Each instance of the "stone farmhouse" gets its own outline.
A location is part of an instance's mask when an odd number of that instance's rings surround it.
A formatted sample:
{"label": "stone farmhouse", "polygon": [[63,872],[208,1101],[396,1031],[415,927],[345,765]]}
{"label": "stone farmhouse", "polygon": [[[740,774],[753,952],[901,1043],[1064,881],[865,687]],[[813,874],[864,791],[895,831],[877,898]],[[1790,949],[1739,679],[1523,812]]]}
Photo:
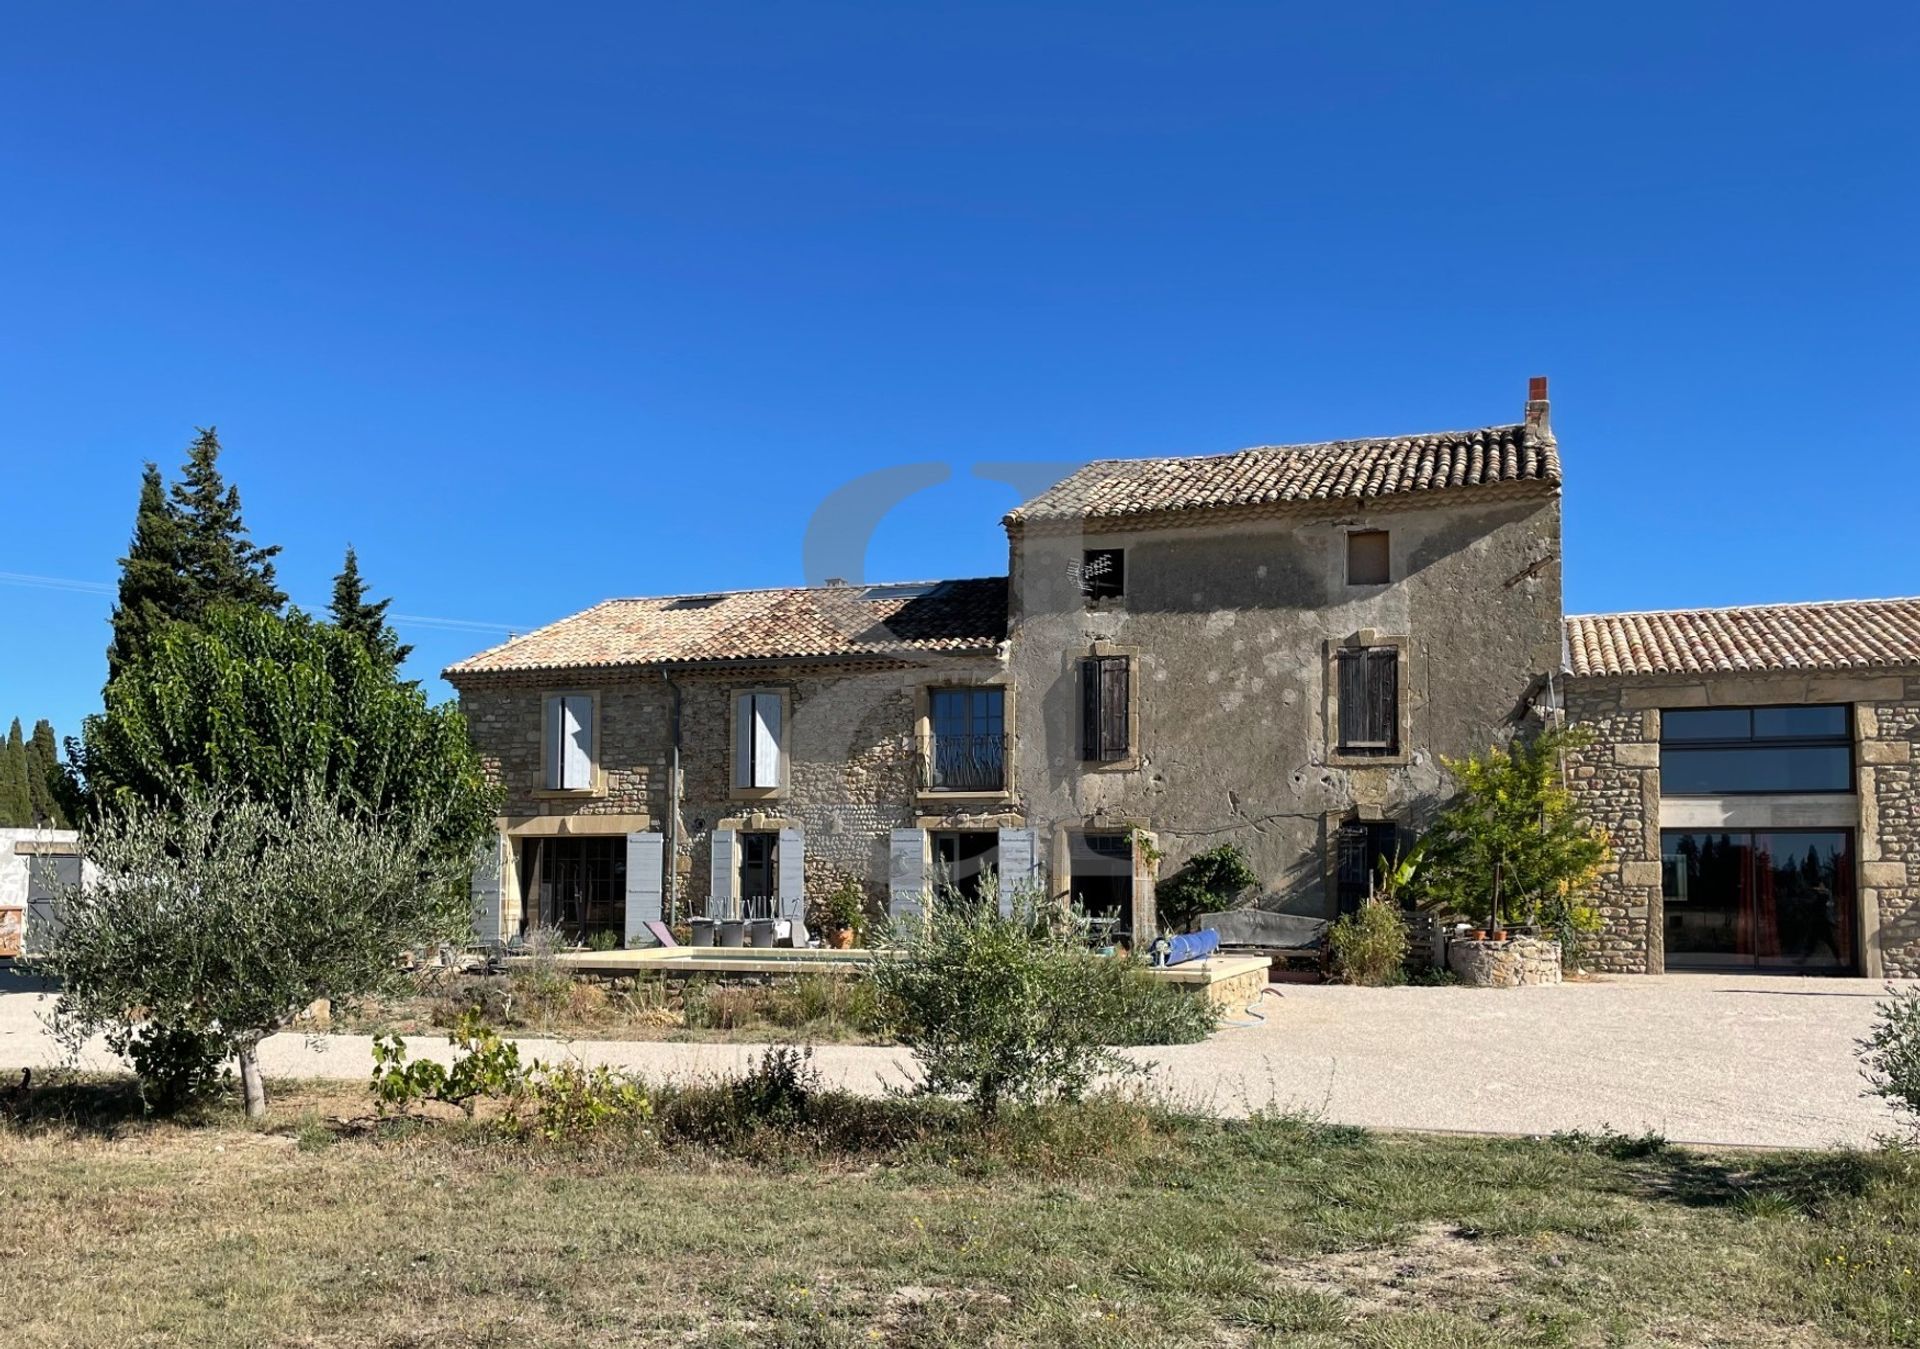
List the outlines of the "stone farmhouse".
{"label": "stone farmhouse", "polygon": [[1485,429],[1090,464],[1008,513],[1006,577],[613,599],[449,667],[478,749],[507,796],[494,856],[474,880],[478,935],[497,941],[545,924],[645,941],[648,920],[790,916],[849,882],[896,914],[992,872],[1004,900],[1027,885],[1081,905],[1141,943],[1157,931],[1156,881],[1218,844],[1237,843],[1259,874],[1266,908],[1329,917],[1364,900],[1375,861],[1418,834],[1450,792],[1442,763],[1568,719],[1596,733],[1568,765],[1569,780],[1617,853],[1600,886],[1600,964],[1619,973],[1703,966],[1920,975],[1920,599],[1564,618],[1560,562],[1562,469],[1543,378],[1533,380],[1521,421]]}

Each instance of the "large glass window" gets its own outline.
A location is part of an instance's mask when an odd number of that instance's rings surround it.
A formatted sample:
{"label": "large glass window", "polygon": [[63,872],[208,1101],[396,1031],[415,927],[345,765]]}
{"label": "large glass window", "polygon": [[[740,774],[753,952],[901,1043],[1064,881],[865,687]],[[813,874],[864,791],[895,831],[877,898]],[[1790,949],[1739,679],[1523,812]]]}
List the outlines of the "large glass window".
{"label": "large glass window", "polygon": [[1853,773],[1850,710],[1846,705],[1803,705],[1770,707],[1675,709],[1662,712],[1662,792],[1667,795],[1703,795],[1853,791]]}
{"label": "large glass window", "polygon": [[1818,970],[1844,969],[1852,966],[1854,897],[1850,832],[1837,830],[1802,830],[1694,832],[1669,830],[1662,833],[1664,936],[1668,966],[1709,965],[1785,966]]}

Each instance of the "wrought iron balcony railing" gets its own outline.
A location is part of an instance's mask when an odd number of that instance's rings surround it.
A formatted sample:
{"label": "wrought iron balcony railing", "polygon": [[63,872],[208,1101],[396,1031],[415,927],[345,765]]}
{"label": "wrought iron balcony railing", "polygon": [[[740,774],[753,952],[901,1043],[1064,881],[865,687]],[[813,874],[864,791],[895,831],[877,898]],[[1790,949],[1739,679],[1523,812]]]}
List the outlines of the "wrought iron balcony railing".
{"label": "wrought iron balcony railing", "polygon": [[923,737],[921,745],[921,782],[923,790],[935,792],[995,792],[1006,790],[1007,735],[996,734],[935,734]]}

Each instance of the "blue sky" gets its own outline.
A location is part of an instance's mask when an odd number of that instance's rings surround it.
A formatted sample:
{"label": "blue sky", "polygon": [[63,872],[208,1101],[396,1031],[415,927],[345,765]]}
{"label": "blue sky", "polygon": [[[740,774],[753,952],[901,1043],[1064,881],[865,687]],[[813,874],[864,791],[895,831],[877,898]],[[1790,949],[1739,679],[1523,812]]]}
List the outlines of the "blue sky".
{"label": "blue sky", "polygon": [[[0,484],[0,715],[50,716],[65,735],[98,700],[110,586],[129,534],[142,460],[176,467],[196,425],[217,423],[256,538],[282,544],[284,588],[318,605],[348,541],[399,613],[479,624],[532,626],[609,596],[799,582],[808,515],[832,487],[890,464],[944,463],[952,474],[886,518],[867,550],[867,580],[1000,572],[1011,488],[973,475],[976,463],[1225,451],[1252,444],[1515,421],[1529,374],[1549,374],[1566,470],[1566,590],[1570,610],[1920,593],[1914,526],[1920,222],[1920,20],[1909,7],[1697,5],[1480,8],[1247,5],[802,5],[46,5],[15,11],[0,56]],[[504,634],[405,622],[420,677]]]}

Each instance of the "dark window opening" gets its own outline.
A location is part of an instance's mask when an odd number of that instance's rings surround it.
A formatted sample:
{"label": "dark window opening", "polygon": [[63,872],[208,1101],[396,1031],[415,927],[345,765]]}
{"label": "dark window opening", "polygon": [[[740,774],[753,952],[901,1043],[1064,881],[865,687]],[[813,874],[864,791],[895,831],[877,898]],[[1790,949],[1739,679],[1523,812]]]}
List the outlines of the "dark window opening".
{"label": "dark window opening", "polygon": [[1127,834],[1073,834],[1069,841],[1070,871],[1069,889],[1072,906],[1090,920],[1096,940],[1132,941],[1135,925],[1133,902],[1133,843]]}
{"label": "dark window opening", "polygon": [[1370,585],[1387,584],[1390,580],[1389,531],[1357,531],[1347,534],[1347,584],[1352,585]]}
{"label": "dark window opening", "polygon": [[998,855],[998,830],[981,831],[946,831],[933,833],[932,840],[936,867],[935,892],[937,898],[964,904],[998,905],[997,891],[983,890],[983,883],[989,873],[997,873]]}
{"label": "dark window opening", "polygon": [[1399,751],[1399,649],[1394,647],[1344,648],[1337,653],[1338,703],[1338,752],[1351,755],[1392,755]]}
{"label": "dark window opening", "polygon": [[779,834],[773,831],[746,831],[737,834],[740,912],[744,919],[769,919],[777,916]]}
{"label": "dark window opening", "polygon": [[1083,596],[1090,601],[1118,597],[1124,595],[1125,569],[1125,553],[1121,548],[1085,549],[1079,573],[1079,581]]}
{"label": "dark window opening", "polygon": [[981,792],[1006,790],[1006,741],[1004,717],[1004,690],[996,687],[933,689],[929,694],[929,734],[922,753],[926,789],[934,791]]}
{"label": "dark window opening", "polygon": [[1343,915],[1355,912],[1376,891],[1383,864],[1391,865],[1398,851],[1398,830],[1394,822],[1350,821],[1340,826],[1336,836],[1336,891],[1338,912]]}
{"label": "dark window opening", "polygon": [[1126,759],[1130,753],[1130,658],[1125,656],[1103,656],[1084,659],[1081,663],[1082,700],[1082,760],[1092,762],[1108,762]]}
{"label": "dark window opening", "polygon": [[1850,708],[1846,705],[1808,705],[1800,706],[1676,709],[1661,713],[1661,784],[1663,794],[1676,796],[1789,793],[1846,792],[1854,790],[1853,753]]}
{"label": "dark window opening", "polygon": [[522,929],[557,928],[569,942],[582,942],[599,932],[625,933],[626,839],[618,835],[599,838],[551,838],[528,840],[522,844]]}

